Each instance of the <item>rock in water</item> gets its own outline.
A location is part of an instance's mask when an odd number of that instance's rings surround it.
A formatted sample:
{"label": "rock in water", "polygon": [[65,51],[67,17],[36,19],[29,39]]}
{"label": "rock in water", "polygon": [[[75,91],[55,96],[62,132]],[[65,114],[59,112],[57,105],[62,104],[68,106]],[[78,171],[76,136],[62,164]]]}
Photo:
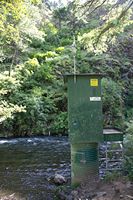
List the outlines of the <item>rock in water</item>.
{"label": "rock in water", "polygon": [[54,181],[55,183],[60,185],[61,184],[68,182],[67,181],[65,178],[64,176],[63,178],[63,176],[59,174],[55,174]]}

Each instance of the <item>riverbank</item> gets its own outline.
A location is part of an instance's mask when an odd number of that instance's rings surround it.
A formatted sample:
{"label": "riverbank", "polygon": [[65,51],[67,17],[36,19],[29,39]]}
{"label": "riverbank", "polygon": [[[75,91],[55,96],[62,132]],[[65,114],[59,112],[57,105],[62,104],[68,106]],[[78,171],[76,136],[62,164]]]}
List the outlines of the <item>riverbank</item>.
{"label": "riverbank", "polygon": [[1,190],[0,191],[0,200],[25,200],[25,199],[20,197],[19,195],[15,193],[11,193],[7,194],[8,193]]}
{"label": "riverbank", "polygon": [[[133,198],[133,183],[129,181],[127,181],[121,178],[117,180],[109,182],[101,181],[96,182],[92,184],[88,183],[77,188],[78,189],[72,190],[70,193],[70,187],[69,189],[64,188],[64,190],[60,188],[55,199],[58,200],[132,200]],[[24,198],[19,197],[16,193],[15,195],[15,193],[7,195],[7,193],[5,196],[4,192],[0,191],[0,200],[27,200]]]}
{"label": "riverbank", "polygon": [[71,191],[71,193],[67,191],[59,190],[57,197],[58,200],[132,200],[133,198],[133,183],[123,178],[120,178],[114,181],[108,181],[101,180],[94,183],[95,182],[87,183],[76,189]]}

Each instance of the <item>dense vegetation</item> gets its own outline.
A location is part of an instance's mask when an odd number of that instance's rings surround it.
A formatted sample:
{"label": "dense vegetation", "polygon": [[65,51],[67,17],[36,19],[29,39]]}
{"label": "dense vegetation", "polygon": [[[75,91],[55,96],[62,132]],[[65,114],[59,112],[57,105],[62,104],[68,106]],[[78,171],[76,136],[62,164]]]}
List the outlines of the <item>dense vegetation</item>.
{"label": "dense vegetation", "polygon": [[[63,74],[73,72],[73,56],[76,56],[76,73],[94,72],[107,74],[102,82],[103,100],[104,126],[109,127],[116,127],[120,128],[128,133],[125,140],[127,155],[132,153],[133,141],[133,53],[132,8],[133,2],[129,0],[127,1],[119,1],[114,4],[109,3],[109,1],[93,0],[81,4],[76,0],[69,2],[67,6],[54,4],[49,1],[33,0],[1,0],[0,5],[0,72],[0,136],[17,136],[36,135],[52,133],[52,134],[59,133],[63,134],[67,132],[67,105],[66,90],[63,80]],[[133,160],[127,156],[126,161],[126,168],[131,171],[130,178],[133,176],[132,166]],[[75,50],[74,36],[76,39],[76,48]]]}
{"label": "dense vegetation", "polygon": [[[103,89],[103,98],[104,126],[114,126],[120,128],[125,128],[127,120],[128,126],[133,115],[133,69],[132,64],[133,60],[132,43],[133,45],[132,32],[132,15],[131,8],[132,2],[121,3],[113,5],[106,3],[98,2],[94,1],[81,4],[77,1],[73,1],[66,6],[57,6],[47,1],[43,2],[35,0],[35,1],[22,0],[6,1],[2,0],[0,10],[0,43],[1,47],[0,54],[1,69],[0,82],[0,99],[1,103],[0,108],[1,136],[8,136],[13,135],[17,136],[32,135],[52,133],[66,133],[67,129],[67,108],[66,91],[64,87],[62,74],[66,73],[73,72],[73,56],[76,52],[76,60],[77,72],[95,72],[106,73],[106,78],[104,78],[102,83]],[[73,36],[76,36],[76,45],[77,52],[73,49]]]}

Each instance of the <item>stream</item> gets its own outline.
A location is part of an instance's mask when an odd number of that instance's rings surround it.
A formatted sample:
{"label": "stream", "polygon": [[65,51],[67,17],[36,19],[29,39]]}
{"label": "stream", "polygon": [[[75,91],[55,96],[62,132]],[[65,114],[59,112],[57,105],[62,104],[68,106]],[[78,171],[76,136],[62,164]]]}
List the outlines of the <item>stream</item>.
{"label": "stream", "polygon": [[70,180],[70,149],[68,139],[67,137],[38,137],[34,138],[26,138],[4,139],[0,140],[0,190],[5,192],[5,195],[10,195],[14,193],[19,196],[20,199],[29,200],[53,200],[54,198],[55,192],[54,192],[57,186],[55,184],[47,180],[51,177],[56,173],[58,173]]}
{"label": "stream", "polygon": [[[43,137],[20,138],[8,139],[0,139],[0,191],[3,196],[15,194],[19,200],[52,200],[57,199],[55,191],[56,191],[57,187],[50,179],[57,173],[63,175],[68,181],[68,185],[70,185],[70,146],[68,141],[68,137],[61,137],[45,136]],[[101,179],[104,175],[104,171],[106,163],[104,159],[104,162],[100,162],[100,175]],[[105,153],[106,145],[102,144],[100,147],[100,157],[105,157]],[[110,168],[119,167],[119,162],[114,164],[110,164]],[[113,159],[116,159],[117,153]]]}

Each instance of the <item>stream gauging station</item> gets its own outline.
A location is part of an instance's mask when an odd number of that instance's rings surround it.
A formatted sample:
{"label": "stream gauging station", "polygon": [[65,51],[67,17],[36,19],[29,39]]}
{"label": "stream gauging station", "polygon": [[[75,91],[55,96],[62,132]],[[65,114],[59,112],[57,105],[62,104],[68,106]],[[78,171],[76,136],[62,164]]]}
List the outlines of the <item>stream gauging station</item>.
{"label": "stream gauging station", "polygon": [[72,186],[76,186],[84,182],[93,180],[98,179],[99,175],[99,152],[98,147],[100,142],[107,141],[112,141],[123,140],[123,136],[121,132],[113,130],[114,131],[106,130],[103,131],[103,120],[102,109],[101,88],[101,84],[102,74],[69,74],[65,76],[65,82],[67,82],[68,94],[68,126],[69,136],[71,147],[71,174]]}

